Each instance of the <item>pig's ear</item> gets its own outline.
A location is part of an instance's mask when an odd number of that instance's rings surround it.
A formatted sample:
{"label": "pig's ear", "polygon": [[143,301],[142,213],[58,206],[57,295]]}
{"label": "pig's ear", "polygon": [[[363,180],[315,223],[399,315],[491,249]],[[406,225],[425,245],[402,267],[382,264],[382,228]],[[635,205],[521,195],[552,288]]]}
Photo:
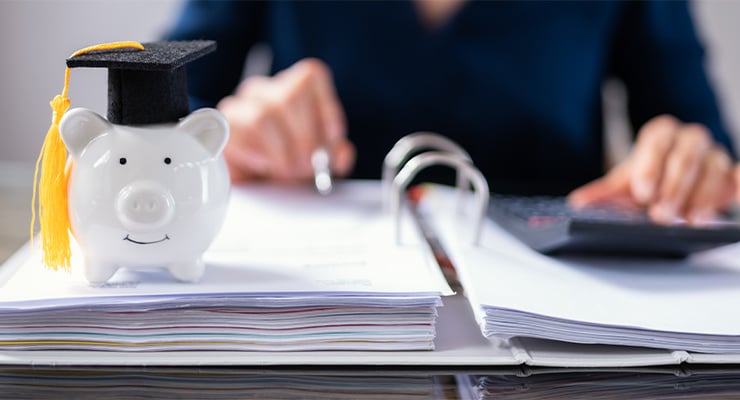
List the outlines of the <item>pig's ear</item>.
{"label": "pig's ear", "polygon": [[95,138],[111,130],[112,124],[104,118],[93,111],[83,108],[76,108],[69,111],[65,114],[60,122],[59,129],[62,139],[68,151],[74,156],[79,156],[85,147]]}
{"label": "pig's ear", "polygon": [[226,144],[229,134],[229,126],[227,121],[223,115],[217,110],[210,108],[203,108],[195,111],[179,122],[178,129],[193,136],[199,143],[205,147],[212,156],[216,156],[220,154]]}

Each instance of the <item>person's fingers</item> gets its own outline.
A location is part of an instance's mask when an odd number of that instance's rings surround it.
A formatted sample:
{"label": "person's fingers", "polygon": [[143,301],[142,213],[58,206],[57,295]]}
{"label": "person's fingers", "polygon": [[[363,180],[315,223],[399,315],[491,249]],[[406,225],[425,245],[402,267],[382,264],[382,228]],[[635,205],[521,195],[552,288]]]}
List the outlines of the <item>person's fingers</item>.
{"label": "person's fingers", "polygon": [[296,69],[311,77],[310,82],[312,88],[311,92],[314,97],[314,103],[317,108],[316,111],[319,116],[321,140],[322,138],[324,143],[329,143],[334,142],[346,137],[346,121],[344,111],[338,98],[334,84],[332,74],[328,66],[318,59],[305,59],[298,62],[295,66]]}
{"label": "person's fingers", "polygon": [[259,178],[265,175],[267,170],[267,159],[261,154],[255,150],[253,145],[248,144],[249,138],[248,129],[245,124],[241,119],[241,114],[240,110],[243,102],[234,96],[227,96],[218,103],[217,108],[222,112],[229,122],[230,128],[230,133],[228,141],[224,149],[223,154],[226,160],[232,180],[237,182],[251,180]]}
{"label": "person's fingers", "polygon": [[335,142],[330,150],[331,158],[330,157],[331,166],[331,170],[337,177],[344,177],[350,174],[355,161],[356,153],[355,147],[349,140],[340,140]]}
{"label": "person's fingers", "polygon": [[[251,100],[257,101],[263,105],[264,111],[274,119],[283,135],[286,150],[292,163],[291,167],[295,178],[307,178],[312,175],[311,156],[317,148],[324,145],[327,141],[323,126],[322,108],[325,108],[319,93],[334,90],[332,82],[324,77],[326,67],[316,67],[322,65],[319,61],[305,60],[298,63],[267,80],[263,79],[247,80],[239,89],[240,95]],[[322,86],[328,82],[332,86],[327,89]]]}
{"label": "person's fingers", "polygon": [[303,151],[308,150],[306,154],[312,154],[318,147],[325,147],[329,153],[333,172],[342,176],[348,174],[354,162],[355,154],[353,145],[346,140],[346,125],[344,112],[336,94],[330,70],[323,62],[315,59],[303,59],[286,71],[284,79],[294,81],[293,85],[307,89],[300,92],[308,95],[309,101],[304,101],[303,105],[308,105],[309,109],[306,115],[306,123],[313,127],[313,136],[305,137],[302,145]]}
{"label": "person's fingers", "polygon": [[260,162],[260,159],[265,160],[262,156],[253,152],[248,149],[244,150],[236,146],[227,146],[223,149],[223,155],[226,161],[232,181],[237,182],[241,182],[250,181],[263,178],[266,172],[266,162]]}
{"label": "person's fingers", "polygon": [[253,94],[262,92],[269,91],[272,85],[273,79],[266,76],[256,75],[248,78],[242,81],[237,87],[234,94],[235,97],[246,98]]}
{"label": "person's fingers", "polygon": [[663,172],[658,191],[657,201],[653,202],[649,207],[649,214],[659,222],[668,223],[675,220],[681,216],[691,191],[695,187],[705,160],[713,144],[711,137],[707,129],[697,124],[687,124],[679,127],[675,135],[674,144],[665,160]]}
{"label": "person's fingers", "polygon": [[602,177],[586,184],[578,188],[569,194],[567,198],[569,204],[576,208],[582,208],[599,202],[606,198],[613,196],[616,192],[616,186],[606,177]]}
{"label": "person's fingers", "polygon": [[658,194],[658,189],[663,176],[665,161],[673,145],[676,131],[680,125],[679,121],[669,115],[655,117],[643,126],[638,133],[637,140],[630,156],[633,162],[630,180],[632,195],[639,204],[648,205]]}
{"label": "person's fingers", "polygon": [[604,176],[580,187],[575,190],[568,195],[568,201],[570,205],[576,208],[582,208],[590,205],[619,197],[624,197],[629,194],[630,174],[631,160],[628,159],[617,165],[608,173]]}
{"label": "person's fingers", "polygon": [[263,147],[270,158],[273,170],[270,175],[279,179],[297,179],[311,176],[310,156],[312,149],[316,147],[314,118],[310,114],[311,110],[310,99],[310,85],[292,67],[271,78],[261,77],[252,77],[244,81],[239,87],[237,94],[247,103],[257,108],[257,115],[251,123],[253,130],[261,131],[253,125],[261,125],[264,129],[261,134],[264,142]]}
{"label": "person's fingers", "polygon": [[724,149],[715,145],[707,128],[697,124],[682,124],[673,117],[661,116],[653,119],[641,129],[636,145],[629,157],[605,176],[579,188],[569,195],[569,203],[577,208],[600,202],[618,200],[647,207],[650,218],[658,222],[669,223],[684,218],[693,224],[706,223],[731,203],[734,197],[740,198],[740,166],[734,168],[730,158]]}
{"label": "person's fingers", "polygon": [[724,149],[714,146],[705,159],[700,174],[693,189],[684,211],[686,218],[691,224],[700,225],[708,223],[716,216],[717,212],[727,207],[732,201],[735,190],[732,161]]}
{"label": "person's fingers", "polygon": [[283,180],[292,179],[291,164],[284,137],[285,133],[280,129],[280,125],[272,115],[265,112],[265,105],[255,98],[246,99],[235,97],[224,98],[216,107],[223,112],[230,124],[231,132],[225,151],[228,161],[261,177]]}
{"label": "person's fingers", "polygon": [[300,62],[282,73],[276,78],[280,88],[277,94],[277,101],[276,106],[280,107],[281,117],[285,124],[291,137],[291,144],[296,163],[296,176],[300,178],[307,178],[313,175],[311,160],[312,155],[316,149],[324,144],[324,135],[321,131],[321,118],[314,94],[315,86],[314,80],[316,79],[312,70],[306,68],[302,68]]}
{"label": "person's fingers", "polygon": [[267,178],[286,179],[304,179],[313,175],[311,156],[317,148],[324,146],[329,150],[333,172],[341,174],[347,174],[354,162],[354,147],[346,139],[346,130],[344,112],[337,97],[330,70],[323,62],[313,59],[306,59],[272,77],[251,77],[240,84],[234,96],[224,99],[218,107],[226,114],[231,126],[233,138],[229,142],[225,154],[237,170],[244,169],[241,174],[232,174],[239,177],[253,174]]}
{"label": "person's fingers", "polygon": [[740,163],[737,163],[733,168],[734,181],[736,190],[735,193],[735,202],[740,203]]}
{"label": "person's fingers", "polygon": [[275,119],[273,115],[265,115],[263,114],[254,125],[262,139],[261,143],[268,158],[268,176],[280,180],[291,180],[295,179],[295,172],[293,153],[290,138],[286,133],[282,124]]}

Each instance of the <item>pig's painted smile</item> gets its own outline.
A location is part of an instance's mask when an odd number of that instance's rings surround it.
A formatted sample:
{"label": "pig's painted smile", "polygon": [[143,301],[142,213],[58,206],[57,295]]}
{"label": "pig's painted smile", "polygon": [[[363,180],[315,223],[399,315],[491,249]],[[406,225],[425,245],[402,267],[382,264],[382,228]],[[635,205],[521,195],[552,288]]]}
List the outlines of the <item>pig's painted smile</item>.
{"label": "pig's painted smile", "polygon": [[124,237],[124,239],[122,240],[131,242],[135,244],[143,245],[154,244],[162,242],[170,239],[168,235],[167,234],[161,239],[153,241],[139,241],[131,239],[129,234],[128,234]]}

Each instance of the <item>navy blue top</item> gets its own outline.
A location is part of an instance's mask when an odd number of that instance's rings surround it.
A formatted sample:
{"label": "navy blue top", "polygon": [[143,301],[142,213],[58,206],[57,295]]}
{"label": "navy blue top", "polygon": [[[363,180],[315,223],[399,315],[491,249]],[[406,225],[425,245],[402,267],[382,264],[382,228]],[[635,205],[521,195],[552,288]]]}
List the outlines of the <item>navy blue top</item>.
{"label": "navy blue top", "polygon": [[191,107],[211,106],[234,90],[241,78],[245,56],[253,43],[269,43],[274,55],[272,70],[279,71],[308,56],[324,60],[332,69],[339,96],[348,116],[348,135],[358,148],[354,178],[379,177],[382,158],[400,136],[419,130],[432,130],[448,136],[464,146],[488,179],[492,191],[562,193],[604,174],[601,86],[606,77],[616,76],[627,85],[631,123],[637,128],[657,114],[670,113],[687,122],[700,122],[708,126],[719,142],[732,149],[704,68],[704,50],[696,35],[687,3],[675,1],[621,2],[530,2],[468,2],[438,30],[424,27],[412,2],[272,2],[188,1],[169,39],[210,39],[218,41],[218,51],[188,66]]}

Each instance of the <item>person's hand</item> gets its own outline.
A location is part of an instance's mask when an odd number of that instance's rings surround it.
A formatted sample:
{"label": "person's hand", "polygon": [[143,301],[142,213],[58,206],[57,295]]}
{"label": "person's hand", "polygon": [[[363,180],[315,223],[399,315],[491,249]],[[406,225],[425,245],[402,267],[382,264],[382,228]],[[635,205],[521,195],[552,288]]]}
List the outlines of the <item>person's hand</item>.
{"label": "person's hand", "polygon": [[577,208],[605,201],[625,201],[646,208],[649,215],[656,222],[668,224],[683,220],[695,225],[705,224],[713,219],[718,212],[728,207],[734,199],[736,187],[733,164],[730,157],[724,149],[715,143],[707,129],[700,124],[684,124],[673,117],[664,115],[653,118],[640,129],[635,145],[628,157],[602,177],[577,189],[569,195],[569,202]]}
{"label": "person's hand", "polygon": [[740,163],[736,163],[734,168],[735,188],[735,205],[740,204]]}
{"label": "person's hand", "polygon": [[348,174],[354,162],[355,153],[354,146],[346,139],[346,125],[344,113],[336,94],[330,70],[323,62],[315,59],[305,59],[272,77],[251,77],[242,82],[234,95],[226,97],[216,106],[229,120],[231,132],[224,154],[233,180],[238,181],[265,179],[285,181],[305,180],[314,176],[310,157],[317,148],[324,147],[328,150],[333,174],[340,177]]}

